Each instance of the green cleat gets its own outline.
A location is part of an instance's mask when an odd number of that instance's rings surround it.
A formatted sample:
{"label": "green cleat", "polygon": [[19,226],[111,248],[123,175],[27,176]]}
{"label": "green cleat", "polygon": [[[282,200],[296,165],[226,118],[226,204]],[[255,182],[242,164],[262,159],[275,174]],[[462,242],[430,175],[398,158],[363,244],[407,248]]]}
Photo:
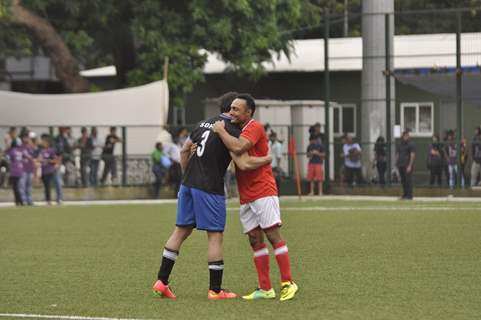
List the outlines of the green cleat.
{"label": "green cleat", "polygon": [[292,299],[295,295],[299,289],[297,285],[293,282],[292,281],[290,282],[284,282],[280,285],[282,286],[281,290],[281,294],[280,301],[284,301]]}
{"label": "green cleat", "polygon": [[248,295],[242,296],[243,299],[248,300],[267,299],[274,299],[276,296],[274,289],[272,288],[269,290],[264,290],[259,288],[255,290],[255,291]]}

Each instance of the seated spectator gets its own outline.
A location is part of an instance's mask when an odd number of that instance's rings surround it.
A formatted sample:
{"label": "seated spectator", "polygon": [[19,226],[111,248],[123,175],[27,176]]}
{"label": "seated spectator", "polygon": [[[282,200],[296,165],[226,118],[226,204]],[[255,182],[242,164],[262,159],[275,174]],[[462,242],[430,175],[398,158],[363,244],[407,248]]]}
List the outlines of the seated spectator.
{"label": "seated spectator", "polygon": [[346,142],[343,146],[343,153],[345,173],[345,178],[348,186],[353,186],[355,176],[357,184],[362,184],[363,181],[361,169],[361,148],[358,143],[354,143],[352,137],[348,134],[346,134]]}

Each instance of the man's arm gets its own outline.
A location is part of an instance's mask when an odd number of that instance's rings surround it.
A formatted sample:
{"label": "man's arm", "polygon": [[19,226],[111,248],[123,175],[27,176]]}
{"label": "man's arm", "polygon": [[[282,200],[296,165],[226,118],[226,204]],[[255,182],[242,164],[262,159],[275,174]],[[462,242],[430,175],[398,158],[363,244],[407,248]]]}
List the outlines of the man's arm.
{"label": "man's arm", "polygon": [[415,158],[415,152],[411,151],[410,154],[410,159],[409,164],[407,168],[407,172],[411,172],[412,170]]}
{"label": "man's arm", "polygon": [[262,166],[269,164],[272,160],[272,156],[270,155],[265,156],[261,157],[255,157],[249,156],[247,152],[242,153],[241,155],[237,155],[232,152],[230,152],[232,158],[235,163],[240,170],[254,170]]}
{"label": "man's arm", "polygon": [[225,146],[232,152],[240,156],[248,150],[253,146],[252,142],[245,138],[241,137],[237,138],[229,134],[225,129],[225,125],[224,121],[216,121],[213,126],[212,130],[219,135]]}
{"label": "man's arm", "polygon": [[191,152],[191,148],[193,144],[191,140],[189,139],[187,139],[187,140],[184,144],[180,152],[180,163],[182,172],[184,172],[188,162],[192,154]]}

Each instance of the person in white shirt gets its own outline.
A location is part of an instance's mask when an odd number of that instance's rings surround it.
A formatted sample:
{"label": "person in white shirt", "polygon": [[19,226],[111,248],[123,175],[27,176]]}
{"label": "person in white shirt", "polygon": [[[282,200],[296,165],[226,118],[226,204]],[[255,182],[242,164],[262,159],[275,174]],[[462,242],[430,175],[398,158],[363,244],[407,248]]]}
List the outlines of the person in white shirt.
{"label": "person in white shirt", "polygon": [[346,142],[343,146],[343,153],[345,173],[345,178],[348,186],[352,186],[354,181],[354,176],[355,176],[357,184],[361,184],[363,180],[361,170],[361,148],[358,143],[354,143],[352,138],[348,133],[346,136]]}
{"label": "person in white shirt", "polygon": [[269,147],[271,152],[272,160],[271,164],[274,177],[276,182],[278,192],[280,195],[280,189],[279,187],[282,174],[282,170],[280,166],[282,157],[282,143],[278,140],[277,135],[278,134],[273,131],[272,131],[269,136]]}

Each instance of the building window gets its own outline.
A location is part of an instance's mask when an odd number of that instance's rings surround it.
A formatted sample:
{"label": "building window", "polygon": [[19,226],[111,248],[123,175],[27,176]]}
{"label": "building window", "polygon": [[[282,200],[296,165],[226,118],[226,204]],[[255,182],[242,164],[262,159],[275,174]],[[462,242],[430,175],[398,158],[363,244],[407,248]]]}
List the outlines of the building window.
{"label": "building window", "polygon": [[356,134],[356,105],[352,104],[346,104],[344,105],[337,105],[333,107],[333,120],[334,122],[333,127],[334,135],[338,137],[343,135],[344,133],[348,133],[355,138]]}
{"label": "building window", "polygon": [[413,136],[432,136],[433,132],[433,102],[426,102],[424,103],[401,103],[401,128],[404,132],[408,128]]}

